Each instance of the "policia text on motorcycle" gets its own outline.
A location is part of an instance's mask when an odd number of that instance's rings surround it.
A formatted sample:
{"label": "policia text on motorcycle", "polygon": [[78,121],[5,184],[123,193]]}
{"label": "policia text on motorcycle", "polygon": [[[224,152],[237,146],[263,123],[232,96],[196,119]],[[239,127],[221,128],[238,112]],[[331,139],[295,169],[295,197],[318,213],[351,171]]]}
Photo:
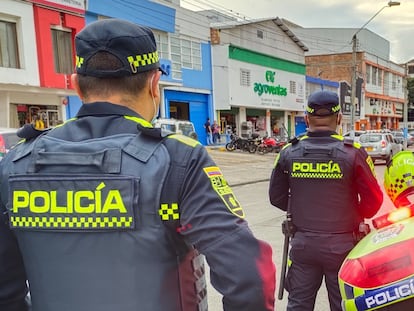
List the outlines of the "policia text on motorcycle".
{"label": "policia text on motorcycle", "polygon": [[51,130],[38,131],[32,127],[21,128],[20,134],[26,140],[10,151],[0,164],[0,311],[27,311],[30,297],[33,311],[130,311],[134,310],[157,311],[178,311],[207,310],[207,299],[204,258],[209,262],[212,284],[223,296],[223,309],[229,311],[274,311],[275,272],[270,245],[254,237],[245,220],[243,210],[221,172],[202,145],[189,137],[163,132],[151,125],[158,113],[160,98],[159,80],[162,74],[154,36],[150,29],[120,19],[106,19],[89,24],[76,37],[76,72],[72,77],[72,82],[83,103],[76,117]]}
{"label": "policia text on motorcycle", "polygon": [[[282,267],[282,285],[289,293],[287,311],[304,311],[313,310],[317,293],[324,277],[326,283],[331,311],[341,311],[341,299],[338,283],[338,271],[345,257],[358,240],[360,223],[376,214],[382,204],[383,196],[374,174],[373,162],[366,152],[359,144],[346,140],[335,132],[341,120],[340,106],[337,94],[329,91],[318,91],[310,95],[307,106],[306,120],[309,130],[302,136],[293,140],[278,154],[270,180],[269,193],[271,203],[278,208],[287,212],[288,218],[282,229],[288,238],[284,241],[290,242],[290,264],[285,280],[284,267]],[[289,248],[286,244],[284,260],[286,259]],[[279,298],[284,293],[279,290]]]}

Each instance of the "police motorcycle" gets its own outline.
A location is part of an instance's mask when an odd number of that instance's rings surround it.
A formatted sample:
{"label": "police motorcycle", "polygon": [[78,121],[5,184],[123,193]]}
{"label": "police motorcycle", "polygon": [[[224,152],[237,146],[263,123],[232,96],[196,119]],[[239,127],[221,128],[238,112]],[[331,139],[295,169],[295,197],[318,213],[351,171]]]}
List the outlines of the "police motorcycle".
{"label": "police motorcycle", "polygon": [[342,309],[351,311],[370,310],[387,310],[414,311],[414,167],[414,154],[410,151],[401,151],[393,157],[387,164],[384,176],[384,185],[386,192],[396,208],[389,213],[373,219],[371,232],[361,239],[345,259],[339,271],[338,278],[342,299]]}

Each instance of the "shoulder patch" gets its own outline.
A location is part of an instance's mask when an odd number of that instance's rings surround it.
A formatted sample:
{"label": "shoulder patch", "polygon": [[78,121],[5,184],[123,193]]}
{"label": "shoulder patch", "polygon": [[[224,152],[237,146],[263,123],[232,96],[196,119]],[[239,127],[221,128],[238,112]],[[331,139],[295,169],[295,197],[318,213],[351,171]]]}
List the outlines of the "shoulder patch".
{"label": "shoulder patch", "polygon": [[245,218],[245,214],[242,208],[240,202],[236,198],[232,190],[224,178],[222,173],[218,166],[212,166],[210,167],[204,167],[203,169],[205,173],[210,180],[211,184],[213,188],[224,203],[230,212],[236,216],[243,219]]}

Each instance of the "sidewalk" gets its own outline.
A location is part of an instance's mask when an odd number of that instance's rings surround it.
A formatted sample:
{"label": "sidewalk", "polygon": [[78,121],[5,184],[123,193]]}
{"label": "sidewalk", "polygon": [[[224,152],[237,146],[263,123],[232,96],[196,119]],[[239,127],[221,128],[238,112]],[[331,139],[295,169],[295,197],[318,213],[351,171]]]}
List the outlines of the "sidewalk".
{"label": "sidewalk", "polygon": [[250,153],[237,150],[231,152],[226,150],[224,146],[206,146],[206,148],[213,159],[220,168],[229,185],[233,187],[260,182],[265,182],[269,181],[273,166],[277,153],[268,153],[263,155],[256,153]]}

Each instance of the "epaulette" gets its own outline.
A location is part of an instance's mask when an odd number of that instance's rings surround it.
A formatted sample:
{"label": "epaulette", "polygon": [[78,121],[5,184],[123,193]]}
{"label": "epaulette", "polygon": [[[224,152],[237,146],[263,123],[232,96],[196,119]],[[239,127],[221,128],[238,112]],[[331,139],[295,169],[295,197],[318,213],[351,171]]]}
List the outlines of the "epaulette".
{"label": "epaulette", "polygon": [[23,139],[28,140],[35,138],[41,135],[50,131],[52,129],[50,128],[42,130],[39,130],[34,127],[33,124],[26,124],[23,126],[16,132],[17,136]]}

